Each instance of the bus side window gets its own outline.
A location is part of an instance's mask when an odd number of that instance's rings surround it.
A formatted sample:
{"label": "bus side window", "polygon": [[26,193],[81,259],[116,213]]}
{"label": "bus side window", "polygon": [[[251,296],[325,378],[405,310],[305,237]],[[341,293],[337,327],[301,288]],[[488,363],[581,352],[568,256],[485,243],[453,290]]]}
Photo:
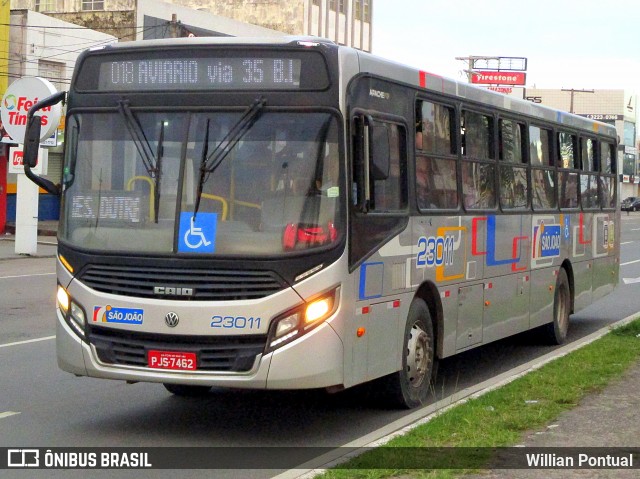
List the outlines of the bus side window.
{"label": "bus side window", "polygon": [[553,210],[557,208],[556,173],[551,155],[552,135],[551,130],[545,129],[532,125],[529,128],[529,151],[531,167],[532,193],[532,206],[535,211],[546,210]]}
{"label": "bus side window", "polygon": [[581,204],[583,209],[588,209],[599,208],[600,204],[598,196],[598,176],[592,173],[597,171],[596,143],[595,139],[582,137],[580,141],[581,160],[582,172],[580,176],[580,190]]}
{"label": "bus side window", "polygon": [[576,153],[577,149],[577,139],[575,135],[565,132],[560,132],[557,134],[558,156],[559,177],[560,197],[560,207],[566,209],[574,209],[580,206],[578,200],[579,179],[577,171],[562,171],[565,170],[577,170],[579,167],[579,158]]}
{"label": "bus side window", "polygon": [[398,124],[374,122],[375,126],[372,144],[371,158],[380,158],[384,155],[388,154],[388,171],[379,171],[372,161],[371,170],[371,182],[372,210],[380,212],[397,211],[406,208],[407,200],[406,186],[405,131]]}
{"label": "bus side window", "polygon": [[422,209],[454,209],[458,208],[457,175],[454,143],[453,138],[452,122],[454,118],[454,113],[451,107],[426,101],[418,100],[416,110],[417,119],[415,168],[416,176],[416,191],[418,207]]}
{"label": "bus side window", "polygon": [[496,208],[495,165],[493,150],[493,118],[487,115],[469,111],[463,111],[461,120],[462,148],[463,159],[462,166],[463,201],[466,209],[492,209]]}
{"label": "bus side window", "polygon": [[599,160],[600,182],[600,203],[603,208],[608,209],[615,208],[616,206],[615,194],[616,190],[617,178],[614,176],[616,172],[615,155],[615,148],[613,144],[604,142],[600,142],[600,155]]}
{"label": "bus side window", "polygon": [[500,183],[500,203],[502,208],[507,209],[524,209],[528,207],[528,193],[526,160],[523,138],[524,125],[515,121],[504,119],[499,120],[499,157],[501,161],[499,173]]}

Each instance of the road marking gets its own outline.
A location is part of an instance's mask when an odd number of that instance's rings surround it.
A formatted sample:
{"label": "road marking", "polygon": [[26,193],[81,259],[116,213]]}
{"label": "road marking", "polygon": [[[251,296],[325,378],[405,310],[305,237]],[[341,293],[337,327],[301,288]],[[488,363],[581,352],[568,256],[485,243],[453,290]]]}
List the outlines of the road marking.
{"label": "road marking", "polygon": [[628,241],[626,242],[621,242],[620,245],[622,245],[631,244],[635,242],[633,241]]}
{"label": "road marking", "polygon": [[0,413],[0,419],[20,414],[20,412],[8,411]]}
{"label": "road marking", "polygon": [[51,336],[50,336],[39,338],[15,342],[12,343],[0,344],[0,348],[1,348],[20,345],[26,344],[55,339],[55,335]]}
{"label": "road marking", "polygon": [[38,276],[42,276],[55,275],[56,273],[54,272],[52,273],[41,273],[22,275],[0,276],[0,279],[10,279],[27,277]]}
{"label": "road marking", "polygon": [[639,263],[640,261],[640,260],[633,260],[635,261],[624,262],[626,263],[621,263],[620,266],[625,266],[630,264]]}
{"label": "road marking", "polygon": [[640,231],[640,228],[633,228],[635,229],[631,229],[630,231]]}

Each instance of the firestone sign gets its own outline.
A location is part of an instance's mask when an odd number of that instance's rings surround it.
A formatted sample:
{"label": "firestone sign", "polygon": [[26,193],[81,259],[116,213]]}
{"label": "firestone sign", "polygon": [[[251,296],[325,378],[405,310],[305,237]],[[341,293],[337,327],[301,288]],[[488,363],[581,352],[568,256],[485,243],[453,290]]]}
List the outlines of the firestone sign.
{"label": "firestone sign", "polygon": [[[55,93],[56,90],[52,83],[45,79],[37,77],[26,77],[12,83],[6,91],[0,104],[2,125],[10,136],[18,143],[23,143],[26,127],[28,110],[39,101]],[[42,127],[40,140],[48,138],[55,132],[60,120],[62,112],[61,103],[44,108],[35,115],[40,117]]]}
{"label": "firestone sign", "polygon": [[471,83],[478,84],[512,85],[526,85],[526,74],[522,72],[507,71],[503,72],[499,71],[472,71]]}

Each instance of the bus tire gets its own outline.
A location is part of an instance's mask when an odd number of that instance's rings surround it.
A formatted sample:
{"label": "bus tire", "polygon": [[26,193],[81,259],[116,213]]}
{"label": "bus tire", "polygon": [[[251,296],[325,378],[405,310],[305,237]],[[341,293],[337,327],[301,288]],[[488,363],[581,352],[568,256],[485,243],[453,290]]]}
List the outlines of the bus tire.
{"label": "bus tire", "polygon": [[387,396],[389,401],[393,406],[405,408],[413,408],[423,405],[427,400],[430,391],[432,375],[434,370],[435,352],[433,325],[428,307],[422,299],[415,298],[411,303],[408,314],[404,332],[402,358],[402,369],[387,377]]}
{"label": "bus tire", "polygon": [[175,395],[183,397],[201,397],[206,395],[212,388],[208,386],[186,385],[167,383],[162,383],[165,389]]}
{"label": "bus tire", "polygon": [[566,272],[564,268],[560,268],[557,278],[554,296],[553,321],[543,326],[542,329],[543,337],[546,343],[554,345],[561,345],[566,339],[569,325],[569,321],[571,298],[571,292]]}

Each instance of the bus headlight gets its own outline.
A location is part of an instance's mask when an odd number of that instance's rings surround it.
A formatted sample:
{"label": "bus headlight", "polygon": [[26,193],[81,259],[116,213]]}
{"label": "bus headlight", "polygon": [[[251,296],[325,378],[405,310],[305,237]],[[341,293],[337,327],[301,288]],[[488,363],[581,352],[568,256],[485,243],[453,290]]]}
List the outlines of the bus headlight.
{"label": "bus headlight", "polygon": [[306,304],[289,311],[274,319],[270,329],[265,353],[270,352],[298,338],[317,326],[334,314],[338,307],[340,287],[336,287],[328,293],[313,299]]}
{"label": "bus headlight", "polygon": [[62,286],[58,285],[58,294],[56,294],[56,298],[58,301],[58,306],[65,315],[69,309],[69,296],[65,290]]}
{"label": "bus headlight", "polygon": [[58,285],[57,298],[58,307],[59,307],[67,323],[75,330],[77,334],[83,338],[85,337],[86,314],[83,308],[71,298],[66,290],[60,285]]}

